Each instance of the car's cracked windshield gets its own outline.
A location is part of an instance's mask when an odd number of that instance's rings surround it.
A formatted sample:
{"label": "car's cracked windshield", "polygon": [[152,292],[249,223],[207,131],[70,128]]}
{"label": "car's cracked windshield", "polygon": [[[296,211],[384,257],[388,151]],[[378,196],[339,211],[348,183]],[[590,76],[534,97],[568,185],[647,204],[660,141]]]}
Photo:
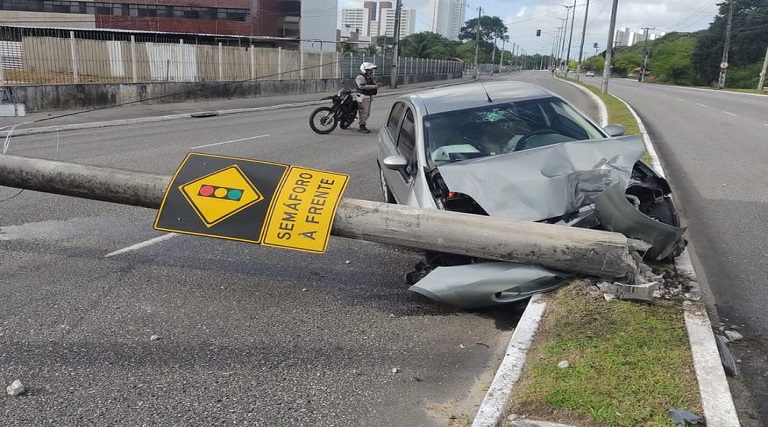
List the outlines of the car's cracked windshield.
{"label": "car's cracked windshield", "polygon": [[427,157],[436,166],[446,163],[525,150],[569,141],[598,139],[606,137],[597,127],[566,103],[554,97],[500,104],[433,114],[426,116],[424,122]]}

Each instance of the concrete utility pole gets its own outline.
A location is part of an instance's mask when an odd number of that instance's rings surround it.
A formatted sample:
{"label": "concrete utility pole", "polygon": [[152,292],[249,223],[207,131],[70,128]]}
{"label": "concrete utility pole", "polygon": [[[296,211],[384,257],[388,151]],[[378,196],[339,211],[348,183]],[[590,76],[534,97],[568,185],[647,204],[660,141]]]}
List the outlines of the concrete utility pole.
{"label": "concrete utility pole", "polygon": [[759,93],[763,91],[766,74],[767,71],[768,73],[768,49],[766,50],[766,54],[760,75],[760,77],[757,89]]}
{"label": "concrete utility pole", "polygon": [[568,19],[570,11],[570,9],[573,7],[571,6],[560,5],[567,9],[567,12],[566,17],[564,21],[564,29],[562,37],[562,45],[560,53],[560,62],[561,64],[565,57],[565,51],[566,45],[565,41],[566,35],[568,32]]}
{"label": "concrete utility pole", "polygon": [[722,89],[725,85],[726,73],[728,67],[729,51],[731,32],[732,24],[733,8],[733,4],[734,0],[729,0],[729,13],[727,22],[725,43],[722,57],[720,67],[720,72],[718,82],[718,89]]}
{"label": "concrete utility pole", "polygon": [[501,73],[501,68],[503,65],[503,61],[505,46],[505,44],[507,36],[505,35],[503,39],[502,48],[500,53],[500,57],[499,64],[500,70],[499,70]]}
{"label": "concrete utility pole", "polygon": [[480,20],[482,12],[482,7],[478,7],[478,19],[476,27],[476,47],[474,59],[474,65],[475,69],[474,74],[475,81],[478,77],[478,59],[479,49],[480,33],[481,29]]}
{"label": "concrete utility pole", "polygon": [[573,11],[573,13],[571,17],[571,26],[569,38],[567,51],[566,54],[566,78],[569,67],[568,63],[569,65],[571,46],[572,40],[576,8],[575,10],[576,4],[576,0],[574,0],[573,7],[572,5]]}
{"label": "concrete utility pole", "polygon": [[612,52],[613,48],[615,27],[617,12],[618,0],[613,0],[612,13],[609,28],[609,32],[605,58],[605,62],[603,72],[603,78],[601,86],[601,93],[608,93],[608,85],[611,73]]}
{"label": "concrete utility pole", "polygon": [[[422,210],[413,207],[344,198],[337,209],[331,235],[496,260],[539,265],[557,270],[606,277],[633,275],[637,272],[638,264],[628,251],[646,250],[650,247],[647,243],[629,239],[622,234],[596,230],[436,210]],[[172,177],[118,169],[0,154],[0,185],[49,193],[158,209]]]}
{"label": "concrete utility pole", "polygon": [[589,8],[589,0],[587,0],[586,5],[584,19],[583,28],[581,38],[579,54],[576,73],[576,81],[578,82],[581,71],[583,55],[584,46],[585,38],[587,23]]}
{"label": "concrete utility pole", "polygon": [[644,51],[643,49],[644,57],[643,64],[642,64],[640,76],[638,77],[638,81],[641,82],[645,80],[645,75],[647,66],[647,62],[649,54],[647,46],[648,38],[650,29],[655,29],[655,27],[642,27],[641,29],[645,30],[645,34]]}
{"label": "concrete utility pole", "polygon": [[392,64],[392,70],[390,78],[390,88],[397,88],[398,83],[399,65],[399,40],[401,13],[402,5],[401,0],[397,0],[396,5],[394,28],[394,42]]}

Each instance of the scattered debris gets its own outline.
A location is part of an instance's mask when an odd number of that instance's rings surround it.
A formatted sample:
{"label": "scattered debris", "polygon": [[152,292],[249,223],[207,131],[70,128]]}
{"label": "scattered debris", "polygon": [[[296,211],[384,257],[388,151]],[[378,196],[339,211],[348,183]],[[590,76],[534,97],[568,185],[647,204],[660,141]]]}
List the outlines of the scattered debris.
{"label": "scattered debris", "polygon": [[629,285],[616,282],[613,283],[603,282],[600,285],[600,289],[606,294],[615,295],[618,299],[638,301],[652,302],[654,293],[657,289],[659,285],[658,282],[653,282],[640,285]]}
{"label": "scattered debris", "polygon": [[162,338],[158,335],[151,335],[150,340],[151,341],[156,341],[161,339]]}
{"label": "scattered debris", "polygon": [[558,363],[558,367],[562,369],[568,368],[570,365],[568,361],[567,360],[563,360]]}
{"label": "scattered debris", "polygon": [[346,260],[345,263],[345,264],[349,264],[352,262],[350,260]]}
{"label": "scattered debris", "polygon": [[392,374],[396,374],[401,372],[399,368],[392,368],[391,371]]}
{"label": "scattered debris", "polygon": [[722,364],[726,374],[727,375],[734,378],[738,376],[738,371],[734,356],[733,355],[727,345],[727,339],[724,335],[720,334],[715,334],[715,339],[720,356]]}
{"label": "scattered debris", "polygon": [[741,340],[744,338],[742,334],[736,331],[732,330],[725,330],[724,333],[729,342],[733,342]]}
{"label": "scattered debris", "polygon": [[673,409],[668,411],[668,415],[676,425],[688,426],[693,425],[705,425],[704,419],[702,417],[680,408]]}
{"label": "scattered debris", "polygon": [[13,383],[7,387],[7,394],[10,396],[18,396],[23,394],[26,392],[26,388],[23,383],[19,380],[18,379],[14,381],[13,382]]}
{"label": "scattered debris", "polygon": [[307,288],[302,288],[301,290],[302,292],[306,292],[307,290]]}

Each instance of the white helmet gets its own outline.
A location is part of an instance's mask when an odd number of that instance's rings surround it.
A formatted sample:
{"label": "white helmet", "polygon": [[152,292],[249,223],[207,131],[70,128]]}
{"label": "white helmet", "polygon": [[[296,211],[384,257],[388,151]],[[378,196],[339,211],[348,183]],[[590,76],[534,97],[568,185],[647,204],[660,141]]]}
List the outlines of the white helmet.
{"label": "white helmet", "polygon": [[377,65],[373,63],[369,62],[363,62],[360,66],[360,70],[362,73],[366,73],[368,70],[372,70],[377,68]]}

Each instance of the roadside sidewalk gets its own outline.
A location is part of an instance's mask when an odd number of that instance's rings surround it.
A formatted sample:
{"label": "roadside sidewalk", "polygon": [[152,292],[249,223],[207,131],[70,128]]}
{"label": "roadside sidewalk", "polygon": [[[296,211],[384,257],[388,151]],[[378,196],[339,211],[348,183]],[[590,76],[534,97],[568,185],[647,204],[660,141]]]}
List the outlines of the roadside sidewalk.
{"label": "roadside sidewalk", "polygon": [[[258,96],[233,99],[172,103],[162,103],[140,102],[108,107],[100,107],[84,110],[66,110],[30,113],[23,117],[0,117],[0,136],[5,137],[9,128],[15,127],[13,135],[32,134],[28,130],[34,128],[56,127],[60,130],[67,130],[59,127],[78,125],[74,129],[82,129],[92,127],[103,127],[116,125],[188,118],[193,114],[209,112],[220,115],[253,112],[261,110],[287,108],[329,103],[320,99],[337,92],[321,92],[279,96]],[[395,96],[412,90],[465,83],[471,81],[471,78],[463,78],[404,85],[400,85],[396,90],[385,87],[380,88],[378,97]],[[84,126],[84,124],[102,123],[102,126]]]}

